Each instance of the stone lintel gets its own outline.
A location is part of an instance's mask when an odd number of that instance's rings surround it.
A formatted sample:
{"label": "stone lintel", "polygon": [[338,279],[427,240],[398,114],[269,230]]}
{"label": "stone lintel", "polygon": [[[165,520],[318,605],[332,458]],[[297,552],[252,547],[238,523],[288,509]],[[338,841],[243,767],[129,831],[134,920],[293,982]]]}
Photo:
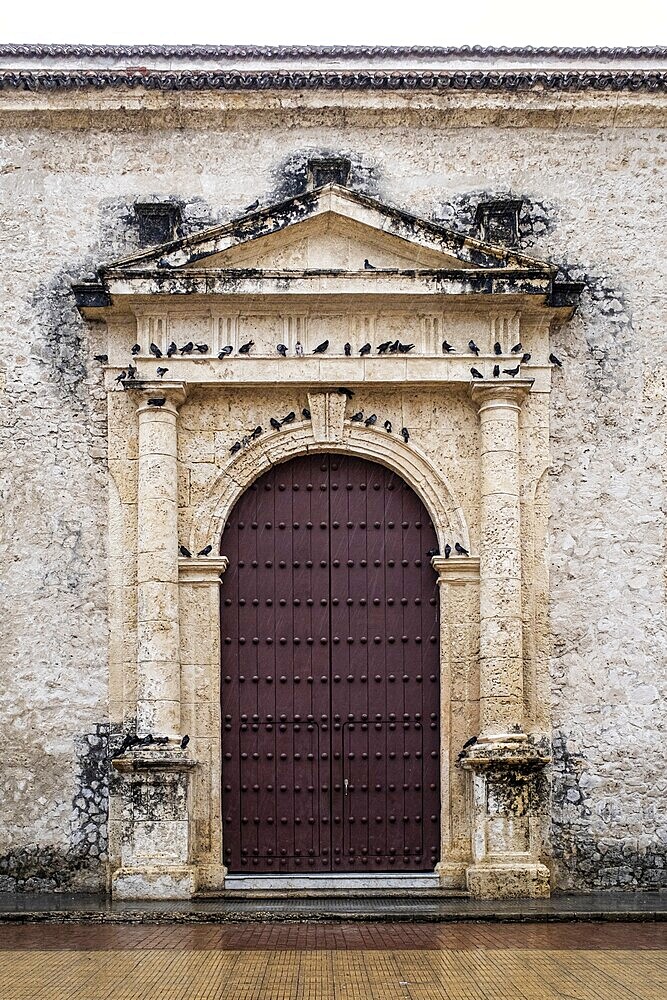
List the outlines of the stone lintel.
{"label": "stone lintel", "polygon": [[224,556],[215,556],[201,557],[193,556],[192,558],[184,557],[178,557],[178,563],[179,583],[184,583],[205,585],[220,582],[228,566],[228,559]]}
{"label": "stone lintel", "polygon": [[471,583],[479,582],[479,557],[451,556],[447,558],[441,555],[437,555],[431,558],[431,564],[439,576],[439,582],[454,583]]}
{"label": "stone lintel", "polygon": [[510,768],[525,771],[534,771],[546,766],[550,761],[551,757],[548,747],[546,737],[536,738],[529,734],[517,732],[490,740],[480,739],[461,754],[459,761],[463,767],[477,772]]}
{"label": "stone lintel", "polygon": [[113,759],[112,764],[115,769],[122,773],[130,773],[164,771],[178,772],[191,770],[197,766],[197,761],[188,756],[186,752],[168,746],[163,750],[152,750],[128,751],[121,756]]}

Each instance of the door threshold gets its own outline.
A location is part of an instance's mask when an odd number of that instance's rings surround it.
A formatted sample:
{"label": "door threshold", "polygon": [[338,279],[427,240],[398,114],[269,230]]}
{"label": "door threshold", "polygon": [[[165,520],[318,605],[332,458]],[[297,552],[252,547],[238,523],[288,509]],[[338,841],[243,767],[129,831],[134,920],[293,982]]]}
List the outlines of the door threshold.
{"label": "door threshold", "polygon": [[235,874],[227,875],[225,879],[225,890],[234,891],[289,891],[296,890],[319,891],[323,890],[341,893],[356,891],[368,892],[374,890],[392,891],[439,890],[439,877],[433,872],[426,873],[370,873],[366,875],[354,873],[337,875],[325,873],[308,875],[298,874],[264,875],[243,875]]}

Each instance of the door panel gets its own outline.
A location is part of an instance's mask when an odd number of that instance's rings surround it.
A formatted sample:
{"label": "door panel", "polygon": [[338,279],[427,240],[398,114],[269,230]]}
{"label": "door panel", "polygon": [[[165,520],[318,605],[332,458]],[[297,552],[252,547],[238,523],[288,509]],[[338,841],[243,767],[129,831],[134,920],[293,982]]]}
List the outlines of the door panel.
{"label": "door panel", "polygon": [[435,576],[426,552],[436,544],[434,529],[420,500],[399,477],[375,463],[336,455],[305,456],[272,469],[245,493],[228,519],[220,551],[230,558],[222,589],[223,834],[227,867],[238,872],[432,870],[439,853],[438,611]]}

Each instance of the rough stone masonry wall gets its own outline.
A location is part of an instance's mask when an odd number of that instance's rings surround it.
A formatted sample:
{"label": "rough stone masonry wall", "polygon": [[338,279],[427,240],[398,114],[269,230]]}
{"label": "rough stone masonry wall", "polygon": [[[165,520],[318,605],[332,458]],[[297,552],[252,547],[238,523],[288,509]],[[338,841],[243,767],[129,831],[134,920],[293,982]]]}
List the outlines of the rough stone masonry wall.
{"label": "rough stone masonry wall", "polygon": [[453,128],[436,113],[346,120],[334,110],[304,117],[276,110],[246,118],[240,109],[220,123],[170,124],[169,114],[143,129],[93,114],[86,128],[71,127],[66,115],[13,129],[6,116],[0,132],[0,307],[2,442],[2,636],[0,686],[0,888],[92,887],[104,884],[107,751],[122,725],[108,716],[106,596],[106,469],[105,404],[94,354],[104,349],[104,331],[82,324],[68,292],[68,282],[134,245],[131,204],[152,195],[181,201],[187,230],[230,218],[259,196],[262,204],[293,192],[303,180],[307,154],[341,152],[352,157],[351,184],[399,207],[463,228],[479,198],[510,193],[530,200],[522,221],[523,246],[562,265],[586,284],[579,316],[554,339],[565,369],[556,375],[552,404],[552,681],[555,746],[553,847],[558,885],[586,887],[652,887],[662,882],[667,836],[664,765],[664,540],[664,226],[656,201],[664,187],[665,134],[641,125],[615,128],[592,119],[589,126],[504,128],[502,114],[495,125],[467,129],[463,113]]}

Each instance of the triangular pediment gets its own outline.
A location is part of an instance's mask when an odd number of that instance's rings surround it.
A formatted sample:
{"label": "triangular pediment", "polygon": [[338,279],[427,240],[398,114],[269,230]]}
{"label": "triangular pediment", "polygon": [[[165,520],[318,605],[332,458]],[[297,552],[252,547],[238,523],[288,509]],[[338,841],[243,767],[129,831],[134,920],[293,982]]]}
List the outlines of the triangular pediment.
{"label": "triangular pediment", "polygon": [[329,186],[247,214],[229,223],[206,230],[193,236],[156,247],[116,261],[101,271],[146,272],[252,271],[293,274],[316,271],[364,272],[367,260],[377,271],[464,270],[506,268],[548,271],[550,266],[525,255],[465,236],[388,206],[338,185]]}

